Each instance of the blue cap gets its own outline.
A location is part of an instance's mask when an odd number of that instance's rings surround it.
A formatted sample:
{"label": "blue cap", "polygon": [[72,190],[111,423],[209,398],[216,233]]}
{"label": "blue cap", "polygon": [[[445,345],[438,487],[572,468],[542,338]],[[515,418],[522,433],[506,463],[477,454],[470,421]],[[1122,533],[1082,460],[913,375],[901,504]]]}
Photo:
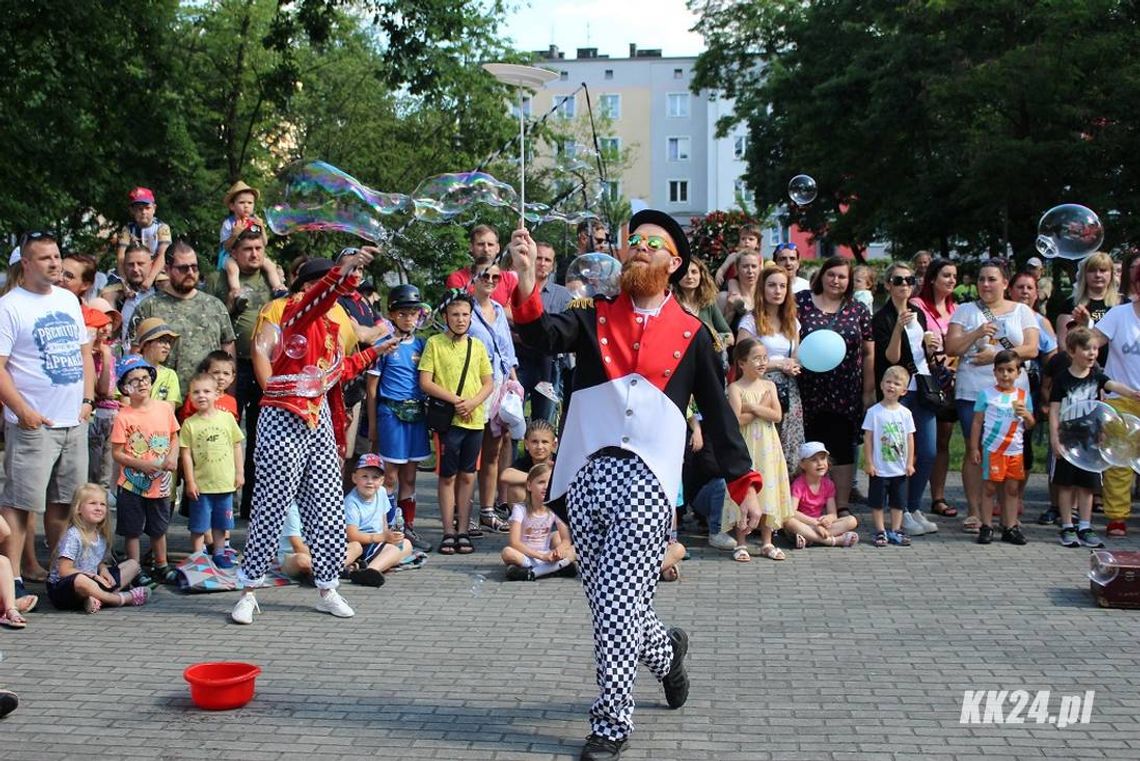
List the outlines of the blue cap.
{"label": "blue cap", "polygon": [[147,370],[152,384],[156,381],[157,375],[157,371],[155,367],[148,362],[141,356],[137,354],[128,354],[121,358],[117,364],[115,369],[116,375],[116,385],[120,392],[123,392],[123,383],[127,375],[134,370],[143,369]]}

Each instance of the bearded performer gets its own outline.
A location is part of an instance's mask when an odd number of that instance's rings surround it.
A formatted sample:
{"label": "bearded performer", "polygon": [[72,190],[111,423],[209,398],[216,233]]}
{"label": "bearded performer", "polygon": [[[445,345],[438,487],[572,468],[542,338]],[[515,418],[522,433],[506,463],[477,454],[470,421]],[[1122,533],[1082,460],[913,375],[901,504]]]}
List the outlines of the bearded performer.
{"label": "bearded performer", "polygon": [[[325,272],[314,285],[289,297],[280,321],[280,345],[292,348],[272,360],[272,372],[261,399],[254,456],[255,479],[251,521],[238,581],[245,591],[230,613],[234,623],[252,624],[254,611],[260,612],[252,590],[262,584],[271,559],[275,556],[287,509],[296,502],[313,559],[313,576],[320,595],[315,609],[340,617],[353,617],[354,611],[336,591],[346,552],[346,534],[339,458],[344,454],[347,419],[340,385],[372,366],[379,354],[396,346],[396,342],[371,347],[347,357],[342,354],[338,324],[327,315],[339,296],[351,294],[360,282],[362,271],[378,249],[365,248],[339,258],[335,267],[327,260],[314,260],[303,265],[298,281]],[[304,354],[292,357],[302,343]]]}
{"label": "bearded performer", "polygon": [[632,730],[633,690],[639,661],[663,684],[667,705],[679,709],[687,700],[689,685],[684,663],[689,638],[681,628],[665,629],[653,610],[653,598],[681,479],[686,430],[685,411],[693,396],[702,416],[702,432],[713,444],[732,498],[741,505],[741,522],[755,528],[762,514],[755,493],[762,487],[724,393],[724,380],[711,335],[698,318],[683,309],[669,291],[669,281],[687,272],[690,256],[688,241],[678,223],[665,213],[647,209],[634,214],[619,296],[572,307],[560,314],[544,314],[540,291],[535,288],[535,244],[526,229],[515,230],[510,247],[520,282],[513,298],[513,315],[522,341],[547,353],[573,352],[578,356],[573,387],[548,496],[552,508],[569,522],[592,617],[598,696],[590,711],[592,729],[580,756],[583,761],[619,759]]}

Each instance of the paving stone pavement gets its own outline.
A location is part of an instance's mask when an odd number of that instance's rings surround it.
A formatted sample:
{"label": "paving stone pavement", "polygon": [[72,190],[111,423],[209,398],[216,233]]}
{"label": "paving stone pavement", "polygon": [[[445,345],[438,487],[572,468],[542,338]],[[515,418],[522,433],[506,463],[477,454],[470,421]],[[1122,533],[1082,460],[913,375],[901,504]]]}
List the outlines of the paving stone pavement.
{"label": "paving stone pavement", "polygon": [[[692,535],[681,537],[693,550],[679,583],[660,585],[656,605],[664,621],[690,631],[691,698],[683,710],[667,710],[658,684],[643,671],[637,686],[637,728],[625,757],[631,759],[860,759],[922,760],[1140,758],[1139,611],[1099,610],[1088,594],[1087,551],[1061,549],[1052,530],[1032,525],[1039,503],[1028,508],[1027,547],[974,545],[957,520],[939,519],[940,533],[915,539],[913,547],[876,549],[864,542],[854,548],[790,551],[788,561],[738,564]],[[312,611],[315,589],[294,587],[259,592],[262,611],[252,627],[235,626],[226,619],[236,593],[187,596],[162,588],[148,606],[91,615],[55,612],[45,600],[24,632],[0,630],[0,682],[20,693],[21,707],[0,724],[0,759],[271,759],[359,757],[429,759],[574,759],[589,728],[585,716],[594,693],[588,613],[578,582],[567,579],[505,584],[497,557],[505,537],[477,539],[478,553],[465,557],[432,555],[423,569],[391,576],[383,589],[341,588],[358,615],[343,621]],[[1062,696],[1096,690],[1089,723],[1060,728],[1048,723],[960,724],[964,690],[1050,690],[1049,714],[1056,714]],[[181,673],[188,664],[209,660],[246,660],[262,667],[255,700],[241,710],[212,713],[193,708]],[[420,525],[435,540],[440,534],[434,506],[424,505]],[[1033,504],[1044,499],[1044,481],[1035,476],[1028,495]],[[186,544],[184,520],[171,529],[175,549]],[[1140,549],[1140,540],[1113,540],[1112,547]],[[420,494],[434,493],[434,479],[426,477]]]}

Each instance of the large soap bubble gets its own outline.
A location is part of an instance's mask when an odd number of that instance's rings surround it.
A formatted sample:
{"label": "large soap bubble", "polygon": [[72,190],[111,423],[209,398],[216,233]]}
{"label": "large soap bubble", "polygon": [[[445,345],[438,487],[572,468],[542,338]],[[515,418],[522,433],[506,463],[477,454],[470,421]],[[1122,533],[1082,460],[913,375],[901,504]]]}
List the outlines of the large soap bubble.
{"label": "large soap bubble", "polygon": [[843,337],[834,330],[822,329],[811,333],[801,341],[799,352],[799,360],[803,367],[812,372],[822,373],[831,371],[841,363],[846,353],[847,348]]}
{"label": "large soap bubble", "polygon": [[306,365],[300,373],[301,377],[298,383],[298,391],[300,396],[311,398],[320,395],[323,388],[324,378],[324,373],[320,368],[314,365]]}
{"label": "large soap bubble", "polygon": [[268,359],[271,363],[275,363],[280,357],[284,349],[284,344],[282,340],[282,334],[279,326],[270,322],[263,322],[254,337],[254,350],[261,355]]}
{"label": "large soap bubble", "polygon": [[1088,208],[1078,204],[1062,204],[1047,211],[1039,221],[1037,244],[1037,251],[1047,257],[1057,257],[1076,260],[1080,260],[1097,251],[1104,241],[1104,228],[1097,214]]}
{"label": "large soap bubble", "polygon": [[286,186],[283,201],[270,207],[266,212],[267,224],[277,235],[284,235],[304,231],[325,231],[346,232],[373,242],[383,242],[389,235],[381,223],[381,218],[410,211],[412,207],[411,199],[404,194],[383,193],[373,190],[345,172],[323,161],[316,161],[292,166],[285,173]]}
{"label": "large soap bubble", "polygon": [[1109,464],[1116,467],[1131,468],[1140,456],[1140,420],[1137,416],[1126,413],[1119,413],[1120,423],[1111,422],[1105,426],[1105,437],[1101,449],[1102,456]]}
{"label": "large soap bubble", "polygon": [[1123,430],[1124,424],[1119,415],[1110,405],[1092,400],[1075,402],[1066,406],[1058,423],[1059,454],[1072,465],[1088,471],[1100,473],[1111,467],[1111,463],[1103,456],[1102,449],[1108,439],[1110,431],[1117,429]]}
{"label": "large soap bubble", "polygon": [[480,204],[496,207],[509,207],[517,202],[517,194],[513,187],[484,172],[467,172],[440,174],[429,178],[420,183],[412,194],[415,199],[430,199],[438,202],[446,213],[450,213],[454,216],[472,206]]}
{"label": "large soap bubble", "polygon": [[792,178],[788,186],[788,194],[790,199],[796,204],[802,206],[809,205],[817,198],[818,192],[816,181],[808,175],[804,174],[800,174]]}
{"label": "large soap bubble", "polygon": [[308,344],[307,337],[299,332],[290,336],[285,342],[285,347],[284,352],[289,358],[298,359],[304,357],[308,349]]}
{"label": "large soap bubble", "polygon": [[581,255],[574,259],[568,267],[565,280],[566,286],[575,297],[615,296],[619,293],[622,265],[617,259],[606,254],[594,252]]}

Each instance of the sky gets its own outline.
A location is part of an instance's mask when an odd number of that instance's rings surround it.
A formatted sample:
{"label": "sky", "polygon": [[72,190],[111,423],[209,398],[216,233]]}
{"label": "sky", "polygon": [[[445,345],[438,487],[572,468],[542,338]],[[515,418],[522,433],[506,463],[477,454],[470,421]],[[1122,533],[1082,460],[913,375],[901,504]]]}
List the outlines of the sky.
{"label": "sky", "polygon": [[600,54],[627,58],[630,43],[636,43],[639,49],[661,48],[663,56],[690,56],[703,51],[702,38],[689,30],[697,19],[686,7],[685,0],[516,0],[519,8],[506,17],[506,31],[520,50],[542,50],[554,43],[572,59],[578,47],[597,47]]}

